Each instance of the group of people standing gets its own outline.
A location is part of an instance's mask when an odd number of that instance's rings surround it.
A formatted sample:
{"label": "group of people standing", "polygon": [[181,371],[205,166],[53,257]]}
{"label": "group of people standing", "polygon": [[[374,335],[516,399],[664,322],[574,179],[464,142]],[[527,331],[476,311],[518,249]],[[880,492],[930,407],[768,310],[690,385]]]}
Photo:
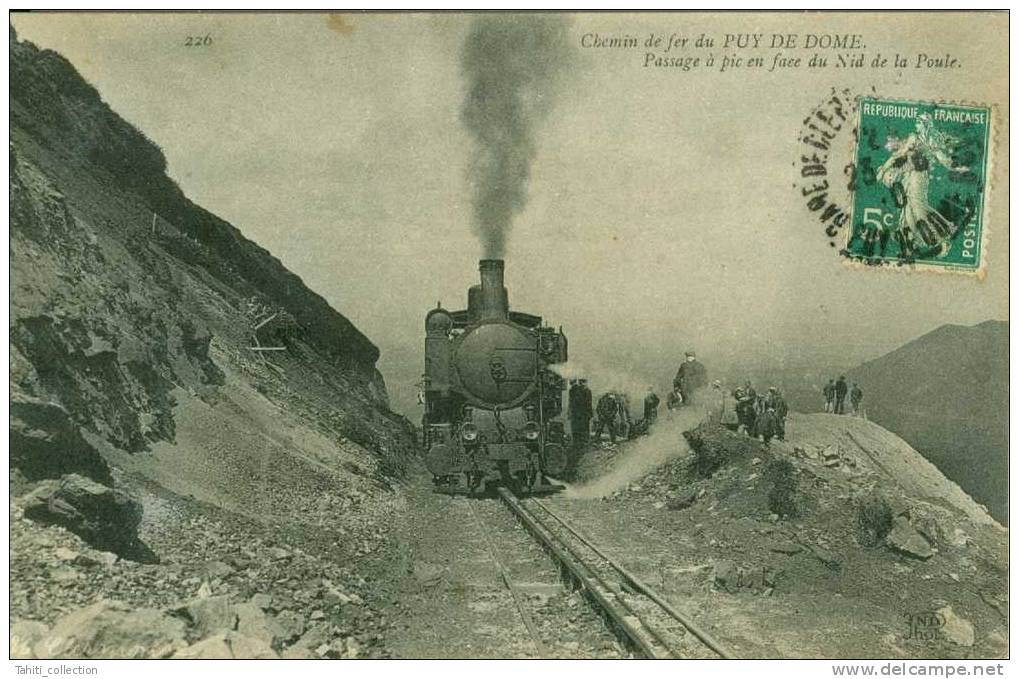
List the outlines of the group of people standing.
{"label": "group of people standing", "polygon": [[594,428],[593,437],[597,442],[606,431],[613,444],[617,437],[625,439],[640,431],[645,431],[657,417],[658,397],[650,386],[644,400],[644,418],[635,422],[631,419],[629,398],[625,394],[618,392],[606,392],[599,397],[596,406],[593,402],[593,395],[587,384],[587,379],[572,379],[569,394],[569,416],[574,448],[578,450],[585,448],[591,440],[591,424],[594,419]]}
{"label": "group of people standing", "polygon": [[[595,407],[586,378],[570,380],[569,401],[569,415],[574,447],[578,451],[588,446],[591,440],[591,424],[594,419],[594,440],[598,441],[606,430],[613,444],[617,437],[626,439],[646,432],[656,420],[660,400],[653,387],[648,387],[643,400],[643,418],[635,421],[631,419],[629,398],[621,392],[608,392],[600,396]],[[730,393],[736,404],[731,410],[726,403],[729,393],[717,379],[711,387],[719,402],[713,417],[726,426],[768,443],[774,438],[785,440],[785,426],[789,408],[783,395],[777,387],[771,385],[765,393],[759,394],[749,379]],[[697,392],[707,384],[707,370],[692,351],[687,351],[673,381],[673,388],[667,398],[667,407],[671,410],[693,403]],[[847,401],[852,413],[861,415],[863,393],[858,384],[849,385],[844,375],[832,380],[823,387],[826,413],[847,414]]]}
{"label": "group of people standing", "polygon": [[825,404],[824,409],[825,413],[840,414],[847,414],[846,407],[846,398],[848,394],[852,414],[861,414],[863,393],[858,384],[854,382],[850,390],[845,376],[841,375],[837,380],[831,378],[822,390]]}
{"label": "group of people standing", "polygon": [[[610,439],[614,443],[617,437],[627,439],[647,432],[656,421],[661,400],[652,385],[648,387],[643,397],[643,416],[636,421],[631,417],[630,400],[626,394],[618,391],[610,391],[601,395],[595,406],[593,396],[585,378],[570,379],[569,402],[569,416],[574,448],[579,450],[587,446],[591,439],[591,423],[594,419],[594,440],[598,441],[606,430]],[[668,396],[667,405],[670,411],[693,402],[695,392],[705,386],[707,381],[707,372],[703,364],[698,361],[693,351],[687,351],[673,381],[673,389]]]}
{"label": "group of people standing", "polygon": [[[771,386],[765,394],[758,394],[749,379],[744,385],[735,389],[732,394],[735,400],[736,427],[737,431],[742,431],[753,438],[761,439],[767,445],[772,438],[785,439],[785,422],[789,409],[785,399],[777,387]],[[716,382],[716,389],[721,389],[720,383]]]}

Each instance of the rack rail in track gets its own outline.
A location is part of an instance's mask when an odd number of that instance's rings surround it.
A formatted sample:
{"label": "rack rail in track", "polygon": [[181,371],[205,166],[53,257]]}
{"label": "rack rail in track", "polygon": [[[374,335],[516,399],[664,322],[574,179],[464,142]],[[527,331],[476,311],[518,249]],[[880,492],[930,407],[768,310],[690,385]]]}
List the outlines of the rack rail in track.
{"label": "rack rail in track", "polygon": [[[601,548],[543,502],[536,499],[520,500],[507,488],[499,488],[499,496],[520,521],[551,555],[565,572],[585,591],[590,601],[599,608],[617,632],[639,656],[654,659],[683,658],[733,658],[724,646],[666,600],[663,596],[605,553]],[[539,511],[531,511],[530,506],[536,507]]]}

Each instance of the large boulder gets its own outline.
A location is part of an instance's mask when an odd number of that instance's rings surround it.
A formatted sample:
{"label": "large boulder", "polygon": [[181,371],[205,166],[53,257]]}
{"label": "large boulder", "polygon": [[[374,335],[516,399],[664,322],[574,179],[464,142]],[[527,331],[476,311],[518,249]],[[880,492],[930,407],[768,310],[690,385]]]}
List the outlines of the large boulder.
{"label": "large boulder", "polygon": [[886,535],[886,541],[889,547],[895,551],[906,556],[922,560],[926,560],[932,557],[934,553],[929,541],[913,527],[907,516],[899,515],[894,518],[890,532]]}
{"label": "large boulder", "polygon": [[937,610],[943,621],[941,632],[943,636],[951,642],[957,645],[967,647],[972,647],[975,642],[975,634],[973,625],[967,620],[959,616],[953,611],[951,606],[946,606]]}
{"label": "large boulder", "polygon": [[33,644],[34,655],[38,658],[102,658],[141,659],[167,658],[186,646],[184,621],[153,609],[136,609],[119,602],[101,600],[88,607],[71,612],[57,621],[49,632]]}
{"label": "large boulder", "polygon": [[232,603],[226,595],[202,596],[170,609],[171,614],[188,622],[192,636],[202,640],[217,639],[187,652],[200,653],[202,657],[215,657],[224,648],[236,648],[248,646],[231,646],[231,638],[222,636],[229,632],[235,632],[243,643],[254,642],[272,651],[299,638],[305,630],[303,617],[291,611],[285,611],[275,617],[266,613],[259,602]]}
{"label": "large boulder", "polygon": [[13,659],[31,659],[35,658],[33,649],[38,642],[46,636],[48,629],[46,625],[37,621],[24,620],[12,623],[10,629],[10,654]]}
{"label": "large boulder", "polygon": [[172,657],[176,659],[275,659],[279,657],[273,649],[263,640],[249,637],[239,632],[230,630],[219,632],[176,652]]}
{"label": "large boulder", "polygon": [[284,610],[277,615],[274,620],[278,633],[277,638],[284,643],[290,643],[295,641],[303,635],[306,627],[304,617],[298,613],[290,610]]}
{"label": "large boulder", "polygon": [[276,619],[268,615],[255,603],[248,602],[233,605],[232,609],[237,619],[236,630],[245,636],[259,641],[270,647],[279,647],[282,642],[291,640],[303,633],[303,629],[295,634],[293,629],[285,629]]}
{"label": "large boulder", "polygon": [[48,525],[59,525],[71,531],[97,549],[113,552],[124,558],[149,563],[159,561],[148,547],[138,538],[137,531],[142,518],[142,506],[126,493],[77,474],[67,474],[59,480],[47,480],[18,500],[26,518]]}
{"label": "large boulder", "polygon": [[16,390],[11,395],[9,420],[10,468],[18,470],[29,482],[49,478],[57,478],[66,473],[77,473],[108,485],[113,484],[108,467],[96,449],[85,441],[69,414],[61,405],[33,397]]}
{"label": "large boulder", "polygon": [[201,638],[216,632],[236,629],[238,617],[227,596],[212,596],[196,599],[173,611],[176,614],[186,615],[191,622],[196,635]]}
{"label": "large boulder", "polygon": [[738,459],[749,459],[762,454],[763,446],[759,441],[738,435],[718,424],[707,423],[699,425],[694,429],[683,433],[693,452],[692,468],[698,476],[706,478],[711,476],[719,469]]}
{"label": "large boulder", "polygon": [[698,492],[699,488],[691,486],[667,497],[666,502],[666,506],[671,510],[681,510],[689,507],[693,505],[699,497]]}

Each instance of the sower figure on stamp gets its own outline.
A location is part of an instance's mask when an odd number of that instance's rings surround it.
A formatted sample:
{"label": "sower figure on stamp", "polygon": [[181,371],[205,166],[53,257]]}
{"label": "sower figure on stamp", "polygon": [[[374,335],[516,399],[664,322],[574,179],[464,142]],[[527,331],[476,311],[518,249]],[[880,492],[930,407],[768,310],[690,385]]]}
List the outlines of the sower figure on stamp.
{"label": "sower figure on stamp", "polygon": [[929,184],[931,167],[936,162],[953,172],[967,172],[969,167],[955,165],[951,156],[951,149],[957,141],[935,127],[929,114],[924,113],[916,117],[915,132],[903,140],[889,140],[892,153],[877,171],[877,180],[890,189],[900,212],[896,234],[901,250],[900,256],[907,258],[913,254],[914,247],[918,245],[944,253],[950,246],[950,241],[958,227],[929,203]]}

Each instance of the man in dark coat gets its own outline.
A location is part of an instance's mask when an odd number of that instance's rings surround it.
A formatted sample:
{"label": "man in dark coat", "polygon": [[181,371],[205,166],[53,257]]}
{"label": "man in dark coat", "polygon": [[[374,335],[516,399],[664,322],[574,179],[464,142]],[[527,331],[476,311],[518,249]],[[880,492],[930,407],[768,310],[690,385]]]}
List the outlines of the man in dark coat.
{"label": "man in dark coat", "polygon": [[774,411],[776,417],[775,436],[780,440],[784,440],[785,436],[785,420],[788,413],[788,407],[781,393],[776,387],[771,386],[765,399],[765,408]]}
{"label": "man in dark coat", "polygon": [[680,366],[674,379],[673,386],[681,394],[684,404],[689,404],[695,390],[702,388],[707,384],[707,372],[705,366],[697,360],[693,351],[686,351],[685,360]]}
{"label": "man in dark coat", "polygon": [[590,421],[593,415],[593,401],[592,394],[584,379],[578,379],[572,385],[569,392],[569,401],[570,423],[573,440],[574,448],[578,450],[583,448],[589,443],[590,429]]}
{"label": "man in dark coat", "polygon": [[749,436],[754,436],[754,422],[756,415],[756,409],[757,395],[755,390],[753,389],[751,381],[748,380],[743,387],[736,388],[733,393],[736,402],[735,409],[740,427],[741,425]]}
{"label": "man in dark coat", "polygon": [[853,411],[853,413],[859,415],[861,410],[861,406],[863,395],[862,389],[854,382],[851,390],[850,391],[850,399]]}
{"label": "man in dark coat", "polygon": [[761,437],[765,445],[769,444],[771,439],[776,436],[779,430],[779,420],[773,408],[767,408],[761,415],[756,418],[755,427],[756,435]]}
{"label": "man in dark coat", "polygon": [[649,387],[644,399],[644,421],[649,425],[653,423],[657,418],[658,407],[660,403],[660,399],[655,392],[653,387]]}
{"label": "man in dark coat", "polygon": [[848,387],[845,376],[841,375],[835,385],[835,414],[845,414],[845,399],[848,391]]}
{"label": "man in dark coat", "polygon": [[603,430],[607,427],[611,443],[615,443],[616,433],[616,420],[620,409],[619,404],[614,394],[610,393],[606,393],[600,397],[596,409],[597,421],[594,436],[595,442],[599,441]]}
{"label": "man in dark coat", "polygon": [[834,379],[830,379],[823,389],[823,393],[825,402],[825,413],[833,413],[834,411],[835,393],[836,387]]}

